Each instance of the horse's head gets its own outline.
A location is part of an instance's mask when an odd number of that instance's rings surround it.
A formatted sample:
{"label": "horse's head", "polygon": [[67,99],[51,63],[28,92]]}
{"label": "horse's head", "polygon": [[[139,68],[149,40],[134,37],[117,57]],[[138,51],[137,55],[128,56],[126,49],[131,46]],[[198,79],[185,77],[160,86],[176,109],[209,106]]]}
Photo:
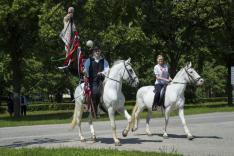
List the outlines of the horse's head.
{"label": "horse's head", "polygon": [[129,60],[124,61],[124,70],[123,79],[128,81],[129,82],[131,86],[135,87],[139,84],[139,80],[132,67],[131,66],[131,58],[127,59]]}
{"label": "horse's head", "polygon": [[186,78],[188,82],[193,83],[197,85],[202,85],[204,83],[204,79],[202,79],[200,75],[192,68],[192,65],[190,61],[189,64],[188,62],[184,69],[187,75],[187,78]]}

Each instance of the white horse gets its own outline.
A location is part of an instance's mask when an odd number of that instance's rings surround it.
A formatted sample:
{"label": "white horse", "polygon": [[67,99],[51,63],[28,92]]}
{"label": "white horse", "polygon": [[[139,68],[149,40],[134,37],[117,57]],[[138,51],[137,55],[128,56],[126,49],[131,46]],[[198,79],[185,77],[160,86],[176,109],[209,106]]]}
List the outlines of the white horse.
{"label": "white horse", "polygon": [[[116,134],[115,113],[117,111],[125,116],[125,117],[128,121],[128,126],[124,130],[122,134],[126,137],[128,130],[129,132],[131,121],[131,117],[125,108],[124,109],[125,98],[122,92],[122,82],[123,80],[127,80],[130,84],[131,86],[135,87],[138,85],[139,81],[134,71],[131,66],[131,62],[130,64],[131,59],[125,60],[127,61],[122,60],[116,61],[110,70],[109,74],[105,79],[104,83],[103,98],[103,104],[107,111],[111,122],[113,137],[116,146],[122,145],[121,144]],[[73,129],[77,123],[78,124],[79,130],[79,134],[81,141],[85,141],[85,139],[82,134],[81,127],[81,121],[84,105],[84,98],[85,100],[84,91],[84,84],[80,84],[76,89],[75,92],[75,109],[74,111],[72,123],[71,122]],[[96,137],[92,122],[92,116],[90,112],[89,117],[89,123],[93,141],[96,141]]]}
{"label": "white horse", "polygon": [[[183,127],[188,139],[192,140],[194,138],[193,137],[188,128],[186,124],[185,118],[184,115],[184,103],[185,101],[184,92],[188,83],[193,83],[197,85],[202,85],[204,81],[199,75],[191,66],[191,62],[188,64],[178,72],[172,82],[168,84],[165,94],[165,127],[163,137],[166,138],[168,137],[167,130],[167,128],[169,117],[170,112],[172,107],[178,108],[179,110],[179,116],[182,122]],[[152,135],[151,130],[150,132],[149,122],[151,117],[152,111],[152,106],[154,98],[154,86],[145,86],[140,88],[137,92],[136,98],[136,104],[134,108],[132,113],[133,131],[136,131],[138,127],[139,117],[140,112],[142,112],[146,107],[148,110],[148,112],[146,120],[146,134],[148,135]]]}

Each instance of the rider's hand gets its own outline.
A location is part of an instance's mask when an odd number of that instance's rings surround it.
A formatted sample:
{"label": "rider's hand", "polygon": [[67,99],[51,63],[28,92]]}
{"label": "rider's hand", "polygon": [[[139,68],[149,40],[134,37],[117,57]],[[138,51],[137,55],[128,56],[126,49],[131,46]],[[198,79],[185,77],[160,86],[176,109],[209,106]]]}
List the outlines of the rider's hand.
{"label": "rider's hand", "polygon": [[104,81],[105,77],[105,75],[101,72],[100,71],[97,75],[99,80],[102,81]]}
{"label": "rider's hand", "polygon": [[102,72],[98,72],[97,75],[101,76],[105,76],[104,75]]}
{"label": "rider's hand", "polygon": [[84,76],[84,82],[87,83],[88,83],[88,77]]}

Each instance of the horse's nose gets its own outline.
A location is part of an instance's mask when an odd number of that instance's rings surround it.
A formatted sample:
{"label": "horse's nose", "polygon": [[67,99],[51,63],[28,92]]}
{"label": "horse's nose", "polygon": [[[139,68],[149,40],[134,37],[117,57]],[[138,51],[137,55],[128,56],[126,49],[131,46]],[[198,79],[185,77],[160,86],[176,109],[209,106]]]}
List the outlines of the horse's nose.
{"label": "horse's nose", "polygon": [[200,79],[199,82],[200,86],[201,85],[204,83],[204,79]]}
{"label": "horse's nose", "polygon": [[136,86],[138,89],[139,85],[139,79],[137,79],[136,82]]}

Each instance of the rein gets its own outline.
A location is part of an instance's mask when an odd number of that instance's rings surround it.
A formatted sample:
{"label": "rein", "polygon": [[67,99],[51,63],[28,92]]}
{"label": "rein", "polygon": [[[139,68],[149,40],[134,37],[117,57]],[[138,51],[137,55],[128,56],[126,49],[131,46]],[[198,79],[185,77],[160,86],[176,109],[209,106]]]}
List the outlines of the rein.
{"label": "rein", "polygon": [[[172,80],[170,84],[172,83],[177,84],[192,84],[190,85],[194,84],[202,78],[200,77],[199,77],[195,79],[190,75],[188,71],[184,68],[185,71],[188,76],[189,79],[191,83],[183,82],[177,82]],[[192,81],[191,82],[191,80],[192,80]]]}
{"label": "rein", "polygon": [[[123,77],[125,73],[126,70],[128,74],[130,79],[129,82],[131,85],[135,80],[135,78],[133,78],[129,71],[126,67],[128,65],[125,64],[125,60],[124,63],[124,67],[125,67],[122,78],[123,78]],[[114,79],[109,77],[106,75],[105,76],[105,77],[111,80],[116,82],[121,83],[120,81]]]}
{"label": "rein", "polygon": [[129,71],[126,67],[127,66],[124,61],[124,65],[125,69],[127,72],[129,76],[129,82],[131,86],[134,82],[136,78],[137,77],[133,78]]}
{"label": "rein", "polygon": [[105,78],[107,78],[113,81],[120,83],[120,81],[116,80],[105,75]]}

